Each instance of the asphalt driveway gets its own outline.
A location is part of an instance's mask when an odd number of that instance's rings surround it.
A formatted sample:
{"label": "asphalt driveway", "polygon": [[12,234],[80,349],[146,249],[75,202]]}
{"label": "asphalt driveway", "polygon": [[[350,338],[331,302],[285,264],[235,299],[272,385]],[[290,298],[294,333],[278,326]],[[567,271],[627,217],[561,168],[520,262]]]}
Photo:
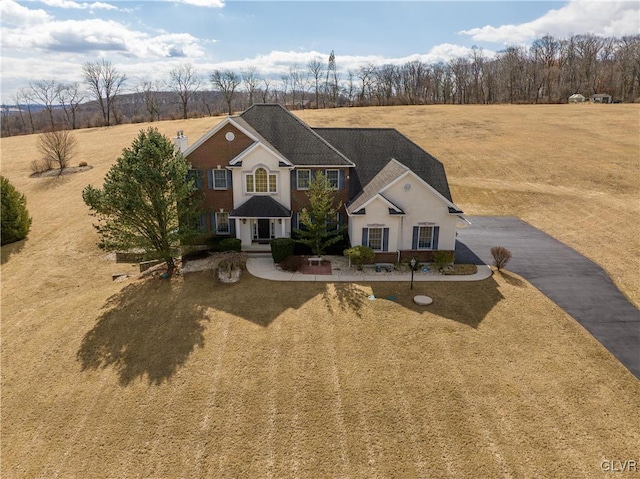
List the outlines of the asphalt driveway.
{"label": "asphalt driveway", "polygon": [[472,225],[459,230],[456,245],[456,261],[480,264],[493,264],[490,247],[503,246],[510,250],[513,256],[506,268],[523,277],[567,312],[598,340],[640,380],[640,312],[617,288],[602,268],[564,244],[516,217],[468,217]]}

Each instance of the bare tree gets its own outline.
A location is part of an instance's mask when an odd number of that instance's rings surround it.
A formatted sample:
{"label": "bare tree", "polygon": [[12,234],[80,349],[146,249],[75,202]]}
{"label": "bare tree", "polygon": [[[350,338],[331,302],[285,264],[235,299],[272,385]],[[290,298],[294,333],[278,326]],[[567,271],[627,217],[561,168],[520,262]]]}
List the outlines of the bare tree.
{"label": "bare tree", "polygon": [[60,174],[67,167],[70,161],[75,155],[77,147],[77,142],[70,130],[55,130],[40,134],[37,143],[37,148],[43,156],[43,162],[48,165],[56,165],[60,170]]}
{"label": "bare tree", "polygon": [[29,121],[30,131],[31,134],[35,133],[35,128],[33,115],[32,108],[32,101],[33,103],[32,93],[29,89],[25,88],[20,88],[16,94],[16,102],[19,106],[23,101],[27,111]]}
{"label": "bare tree", "polygon": [[195,69],[190,63],[186,63],[173,68],[169,73],[169,80],[166,86],[178,96],[182,111],[182,119],[188,119],[188,104],[200,86],[202,81],[201,77],[197,73]]}
{"label": "bare tree", "polygon": [[470,66],[473,83],[472,87],[473,99],[473,103],[485,103],[485,96],[482,82],[483,78],[484,65],[485,59],[482,49],[473,44],[472,49],[470,54],[471,64]]}
{"label": "bare tree", "polygon": [[57,82],[54,80],[41,80],[28,83],[31,91],[31,97],[33,101],[45,108],[47,112],[51,130],[55,129],[54,110],[54,105],[56,104],[58,97],[58,92],[59,88]]}
{"label": "bare tree", "polygon": [[319,98],[320,100],[319,85],[320,79],[323,74],[324,66],[322,62],[319,58],[315,58],[308,62],[307,67],[315,83],[315,91],[316,109],[319,108]]}
{"label": "bare tree", "polygon": [[290,80],[290,76],[287,74],[283,74],[281,75],[282,87],[282,101],[285,107],[286,107],[286,97],[289,84]]}
{"label": "bare tree", "polygon": [[136,86],[136,92],[141,95],[144,105],[146,113],[148,114],[151,122],[160,120],[160,110],[159,93],[161,86],[160,81],[153,82],[149,80],[144,80],[143,82]]}
{"label": "bare tree", "polygon": [[253,105],[254,101],[254,93],[257,87],[260,80],[260,76],[259,76],[256,68],[252,66],[240,72],[248,96],[249,106]]}
{"label": "bare tree", "polygon": [[271,83],[269,79],[265,78],[263,80],[264,87],[261,92],[262,98],[262,102],[267,104],[267,100],[269,95],[269,88]]}
{"label": "bare tree", "polygon": [[85,63],[82,68],[84,81],[100,107],[105,125],[110,126],[112,123],[112,115],[115,116],[114,121],[118,122],[118,115],[116,109],[116,100],[119,93],[127,79],[126,75],[120,73],[108,60],[104,60]]}
{"label": "bare tree", "polygon": [[241,81],[239,75],[232,71],[228,70],[223,71],[215,70],[211,76],[211,80],[215,88],[223,94],[228,107],[228,114],[232,115],[232,103],[235,92]]}
{"label": "bare tree", "polygon": [[77,113],[81,103],[85,99],[85,95],[81,88],[80,83],[76,82],[58,85],[58,98],[63,108],[68,125],[73,129],[77,129]]}
{"label": "bare tree", "polygon": [[359,96],[361,105],[365,105],[365,97],[368,92],[370,101],[371,89],[371,85],[373,78],[375,72],[377,67],[373,63],[369,63],[369,64],[361,66],[358,71],[357,76],[361,82],[361,88]]}

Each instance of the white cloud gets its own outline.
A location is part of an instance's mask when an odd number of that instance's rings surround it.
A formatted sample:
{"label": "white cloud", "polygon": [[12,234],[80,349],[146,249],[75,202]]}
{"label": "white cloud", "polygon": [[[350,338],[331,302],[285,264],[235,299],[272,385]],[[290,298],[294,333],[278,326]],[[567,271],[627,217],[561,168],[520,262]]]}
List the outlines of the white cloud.
{"label": "white cloud", "polygon": [[224,0],[178,0],[178,3],[182,3],[195,6],[202,7],[216,8],[220,8],[224,7]]}
{"label": "white cloud", "polygon": [[3,0],[0,4],[0,17],[3,23],[19,26],[30,26],[48,22],[52,17],[43,10],[39,9],[33,10],[23,6],[12,0]]}
{"label": "white cloud", "polygon": [[119,9],[115,6],[107,3],[101,2],[94,2],[90,3],[84,2],[79,2],[71,0],[39,0],[47,6],[66,9],[92,9],[115,10]]}
{"label": "white cloud", "polygon": [[597,35],[619,37],[625,35],[631,35],[640,33],[640,1],[622,2],[609,1],[605,2],[577,0],[573,0],[561,8],[551,10],[541,17],[526,23],[515,25],[504,25],[497,27],[488,25],[458,32],[465,35],[469,35],[474,41],[479,41],[509,44],[525,43],[548,34],[562,39],[574,34],[591,33]]}
{"label": "white cloud", "polygon": [[[215,69],[230,70],[238,72],[250,66],[255,67],[262,75],[275,77],[288,73],[291,67],[296,66],[301,70],[306,70],[306,66],[309,61],[317,58],[326,64],[328,60],[329,54],[316,51],[272,51],[268,54],[246,59],[198,65],[206,68],[209,72]],[[344,78],[349,70],[356,71],[361,67],[368,64],[382,65],[386,64],[399,65],[414,61],[421,61],[429,64],[448,61],[457,57],[470,55],[471,48],[447,43],[435,46],[427,53],[418,53],[401,57],[388,57],[377,55],[336,55],[336,67]],[[483,50],[485,57],[490,58],[494,57],[496,53],[491,50]]]}
{"label": "white cloud", "polygon": [[24,28],[2,29],[2,47],[19,51],[31,51],[81,53],[117,53],[130,58],[200,57],[204,54],[198,39],[189,34],[183,33],[150,35],[144,32],[133,30],[115,21],[96,19],[81,20],[49,21],[34,27]]}

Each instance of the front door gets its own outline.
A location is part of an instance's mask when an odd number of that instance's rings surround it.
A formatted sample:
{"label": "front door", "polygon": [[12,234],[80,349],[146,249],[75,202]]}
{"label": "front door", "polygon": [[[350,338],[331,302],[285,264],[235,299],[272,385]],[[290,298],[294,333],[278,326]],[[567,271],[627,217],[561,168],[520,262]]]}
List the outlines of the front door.
{"label": "front door", "polygon": [[258,239],[261,240],[266,240],[270,239],[270,220],[268,219],[258,219]]}

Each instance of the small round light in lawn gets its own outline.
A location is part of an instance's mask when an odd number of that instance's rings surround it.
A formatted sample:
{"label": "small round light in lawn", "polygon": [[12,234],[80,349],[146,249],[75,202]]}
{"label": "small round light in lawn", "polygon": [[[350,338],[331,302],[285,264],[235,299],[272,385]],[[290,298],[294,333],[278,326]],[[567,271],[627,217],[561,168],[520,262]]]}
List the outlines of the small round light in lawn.
{"label": "small round light in lawn", "polygon": [[416,304],[424,306],[429,305],[433,303],[433,299],[430,297],[423,295],[415,295],[413,299]]}

